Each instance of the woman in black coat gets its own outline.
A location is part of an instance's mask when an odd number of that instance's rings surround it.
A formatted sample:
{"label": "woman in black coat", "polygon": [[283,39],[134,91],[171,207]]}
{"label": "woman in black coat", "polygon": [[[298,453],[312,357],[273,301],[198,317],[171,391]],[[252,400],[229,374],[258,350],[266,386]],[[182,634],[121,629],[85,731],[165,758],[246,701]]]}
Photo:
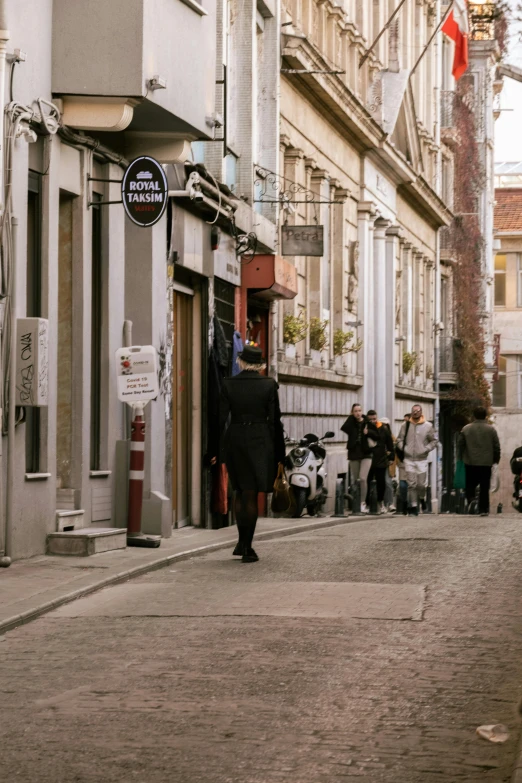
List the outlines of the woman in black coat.
{"label": "woman in black coat", "polygon": [[375,428],[362,413],[362,406],[356,402],[352,407],[350,415],[341,427],[342,431],[346,433],[348,437],[347,447],[351,478],[352,482],[360,481],[361,499],[361,513],[369,513],[366,500],[368,485],[368,477],[372,464],[372,448],[368,440],[376,435]]}
{"label": "woman in black coat", "polygon": [[242,372],[224,381],[223,425],[229,424],[225,436],[225,461],[235,495],[235,509],[239,540],[233,554],[242,557],[242,562],[255,562],[259,559],[252,547],[252,543],[258,515],[258,493],[272,492],[278,463],[284,461],[285,455],[284,437],[276,381],[260,374],[265,367],[261,350],[251,346],[246,346],[237,360]]}

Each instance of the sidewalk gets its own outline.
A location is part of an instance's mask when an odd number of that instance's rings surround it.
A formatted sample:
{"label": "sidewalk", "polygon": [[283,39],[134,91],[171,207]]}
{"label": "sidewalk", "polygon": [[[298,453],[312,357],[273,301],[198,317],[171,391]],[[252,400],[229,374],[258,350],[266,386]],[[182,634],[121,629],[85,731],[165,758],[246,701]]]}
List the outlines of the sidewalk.
{"label": "sidewalk", "polygon": [[[0,569],[0,634],[31,620],[63,604],[112,584],[123,581],[169,564],[173,561],[233,546],[237,539],[236,526],[213,530],[188,527],[173,531],[171,539],[163,539],[159,549],[126,548],[86,557],[39,556],[16,562],[7,569]],[[361,520],[360,515],[348,518],[329,517],[323,518],[281,519],[265,518],[259,520],[256,535],[257,541]]]}

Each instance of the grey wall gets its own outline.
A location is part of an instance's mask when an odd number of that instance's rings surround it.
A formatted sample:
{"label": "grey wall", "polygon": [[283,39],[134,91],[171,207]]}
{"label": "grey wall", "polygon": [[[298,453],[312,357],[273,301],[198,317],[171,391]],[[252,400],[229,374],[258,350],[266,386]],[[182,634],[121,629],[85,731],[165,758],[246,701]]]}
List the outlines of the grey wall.
{"label": "grey wall", "polygon": [[[53,90],[55,94],[136,97],[145,97],[203,133],[208,133],[205,117],[214,112],[215,68],[215,0],[205,0],[204,5],[208,15],[202,16],[179,0],[62,0],[54,0],[53,58]],[[167,79],[167,89],[150,92],[146,84],[156,73]]]}

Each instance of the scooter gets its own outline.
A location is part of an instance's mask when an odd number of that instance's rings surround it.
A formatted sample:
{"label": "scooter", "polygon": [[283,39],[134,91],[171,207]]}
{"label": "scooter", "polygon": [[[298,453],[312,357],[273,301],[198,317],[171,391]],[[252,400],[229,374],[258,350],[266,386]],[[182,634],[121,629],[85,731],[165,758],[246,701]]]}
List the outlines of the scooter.
{"label": "scooter", "polygon": [[512,503],[513,507],[519,512],[522,513],[522,449],[518,447],[515,451],[510,461],[511,470],[514,475],[514,490],[513,495],[514,499]]}
{"label": "scooter", "polygon": [[287,439],[285,444],[294,446],[286,457],[285,465],[288,481],[292,489],[294,500],[293,518],[299,518],[302,514],[305,506],[310,517],[319,514],[327,499],[326,479],[327,475],[325,467],[326,450],[323,443],[324,440],[335,436],[334,432],[328,432],[321,438],[311,432],[299,441]]}

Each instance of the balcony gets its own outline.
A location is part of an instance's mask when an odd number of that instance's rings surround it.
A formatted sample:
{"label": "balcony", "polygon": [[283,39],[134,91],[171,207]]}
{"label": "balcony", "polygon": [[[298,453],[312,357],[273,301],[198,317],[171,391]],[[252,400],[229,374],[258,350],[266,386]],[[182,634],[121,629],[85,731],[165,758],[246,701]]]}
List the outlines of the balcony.
{"label": "balcony", "polygon": [[469,7],[470,31],[470,39],[476,41],[490,41],[495,39],[495,24],[499,14],[498,8],[496,3],[484,3],[470,2]]}
{"label": "balcony", "polygon": [[214,112],[216,31],[215,0],[149,0],[53,0],[53,50],[52,87],[54,96],[62,98],[65,124],[90,131],[126,131],[131,135],[152,136],[163,135],[165,140],[172,138],[191,140],[211,137],[212,129],[208,123]]}
{"label": "balcony", "polygon": [[439,362],[439,381],[441,385],[452,385],[456,384],[457,380],[455,356],[455,350],[459,342],[454,337],[440,337]]}

